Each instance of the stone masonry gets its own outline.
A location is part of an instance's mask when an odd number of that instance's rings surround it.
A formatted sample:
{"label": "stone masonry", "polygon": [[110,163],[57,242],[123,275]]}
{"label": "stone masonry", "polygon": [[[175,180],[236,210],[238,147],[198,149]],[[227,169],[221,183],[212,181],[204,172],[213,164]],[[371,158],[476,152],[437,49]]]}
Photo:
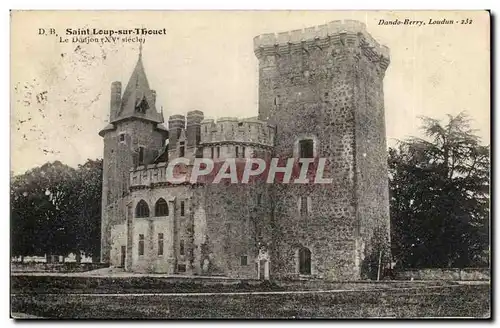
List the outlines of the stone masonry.
{"label": "stone masonry", "polygon": [[[384,252],[384,257],[389,257],[389,210],[383,84],[384,75],[389,63],[389,50],[372,39],[362,22],[346,20],[295,31],[257,36],[254,40],[254,50],[259,62],[259,100],[258,117],[243,119],[224,117],[217,120],[205,119],[202,110],[168,117],[168,131],[163,125],[163,113],[158,113],[155,106],[156,92],[149,88],[141,56],[123,95],[118,81],[112,84],[110,124],[100,132],[104,139],[103,205],[102,232],[102,261],[136,272],[161,272],[173,274],[218,275],[249,278],[310,276],[338,280],[358,280],[369,276],[370,260]],[[240,160],[256,157],[300,158],[306,150],[303,142],[308,142],[311,157],[327,159],[325,177],[333,178],[332,184],[206,184],[202,183],[174,185],[166,181],[166,167],[173,158],[182,157],[192,160],[198,157],[212,158],[218,162],[230,157]],[[167,204],[168,212],[159,211],[161,202]]]}

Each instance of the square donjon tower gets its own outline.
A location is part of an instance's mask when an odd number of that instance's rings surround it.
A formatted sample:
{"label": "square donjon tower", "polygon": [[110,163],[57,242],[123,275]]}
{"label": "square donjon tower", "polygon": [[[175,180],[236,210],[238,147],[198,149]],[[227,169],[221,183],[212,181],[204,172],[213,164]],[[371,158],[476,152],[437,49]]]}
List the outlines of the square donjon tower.
{"label": "square donjon tower", "polygon": [[273,186],[274,202],[273,219],[274,233],[271,270],[275,276],[298,275],[310,275],[334,279],[359,279],[376,275],[379,258],[387,259],[390,255],[389,241],[390,231],[383,83],[385,72],[389,64],[389,49],[380,45],[367,33],[365,25],[357,20],[332,21],[324,25],[284,33],[259,35],[254,40],[254,50],[259,62],[259,118],[276,125],[275,157],[326,157],[325,177],[332,178],[332,184],[277,184]]}

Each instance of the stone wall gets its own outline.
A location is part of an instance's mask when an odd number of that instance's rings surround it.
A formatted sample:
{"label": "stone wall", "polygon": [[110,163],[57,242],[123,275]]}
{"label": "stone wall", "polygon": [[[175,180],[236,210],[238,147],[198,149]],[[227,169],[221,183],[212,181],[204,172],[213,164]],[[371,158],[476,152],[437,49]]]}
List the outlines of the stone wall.
{"label": "stone wall", "polygon": [[[367,53],[363,46],[367,42],[362,36],[355,41],[360,47],[354,58],[353,89],[354,98],[353,98],[355,130],[355,168],[357,220],[361,244],[359,251],[359,256],[363,266],[363,271],[367,271],[369,266],[374,267],[372,262],[377,262],[381,250],[383,252],[384,262],[390,261],[390,232],[388,178],[384,105],[383,80],[388,63],[388,56],[382,63],[377,56],[371,53]],[[363,272],[364,276],[369,276],[370,272]]]}
{"label": "stone wall", "polygon": [[[132,264],[131,271],[147,272],[177,273],[179,264],[186,266],[186,272],[190,271],[190,255],[188,250],[192,248],[191,242],[192,238],[192,199],[196,199],[194,192],[191,186],[182,185],[166,187],[133,189],[131,193],[132,204],[131,205],[134,218],[132,226]],[[155,216],[155,204],[161,197],[167,202],[169,209],[169,215],[159,217]],[[145,201],[149,207],[150,216],[147,218],[137,218],[135,209],[137,205],[141,200]],[[138,256],[138,242],[139,234],[144,234],[145,241],[144,256]],[[158,254],[158,233],[164,233],[164,251],[162,256]],[[184,255],[180,255],[180,244],[182,239],[183,241],[185,250]],[[184,215],[181,215],[181,202],[184,202]]]}
{"label": "stone wall", "polygon": [[[270,220],[270,204],[267,184],[261,182],[253,184],[209,184],[199,187],[200,197],[205,199],[199,203],[205,204],[204,231],[204,242],[201,246],[201,259],[207,259],[210,266],[208,271],[202,273],[214,275],[221,274],[231,277],[252,278],[257,278],[256,260],[261,246],[272,246],[272,228]],[[195,240],[200,239],[196,236]]]}
{"label": "stone wall", "polygon": [[[375,177],[360,184],[358,180],[366,178],[356,175],[356,167],[358,146],[366,142],[367,137],[360,130],[373,128],[378,139],[374,138],[376,146],[369,150],[376,152],[371,158],[378,159],[385,155],[385,149],[380,148],[385,139],[385,132],[380,124],[383,114],[380,106],[382,85],[382,77],[369,81],[376,84],[369,88],[360,82],[358,77],[370,74],[371,64],[366,63],[364,47],[366,41],[385,61],[386,49],[376,44],[366,32],[362,23],[349,21],[344,23],[334,22],[324,26],[258,37],[254,41],[256,55],[259,60],[259,118],[276,125],[275,156],[288,158],[298,154],[298,141],[303,138],[314,139],[314,156],[327,158],[326,176],[333,179],[333,183],[326,185],[275,185],[273,193],[275,201],[274,218],[277,228],[272,270],[275,275],[297,275],[297,256],[299,247],[308,247],[312,253],[311,271],[313,275],[335,279],[360,279],[360,250],[363,242],[358,235],[362,220],[369,222],[382,211],[375,209],[376,214],[367,218],[358,216],[358,211],[362,212],[371,204],[356,203],[359,197],[370,198],[375,190],[387,195],[387,183],[382,183],[380,177],[388,171],[378,162],[372,166],[363,162],[368,175]],[[366,105],[359,100],[359,89],[377,92],[375,98]],[[301,216],[298,207],[300,197],[307,197],[311,203],[309,213]],[[376,118],[372,127],[365,127],[356,118],[371,115],[372,109]],[[369,230],[374,228],[371,223],[363,225]],[[363,67],[359,61],[365,61]],[[373,183],[374,187],[366,187]]]}

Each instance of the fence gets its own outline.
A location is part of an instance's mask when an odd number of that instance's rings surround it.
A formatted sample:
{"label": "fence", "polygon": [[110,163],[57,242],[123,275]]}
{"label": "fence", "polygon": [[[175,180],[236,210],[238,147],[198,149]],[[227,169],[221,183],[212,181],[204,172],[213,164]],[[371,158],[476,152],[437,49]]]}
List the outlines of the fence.
{"label": "fence", "polygon": [[428,268],[426,269],[409,269],[395,273],[395,280],[452,280],[457,281],[490,280],[490,268],[462,268],[464,269],[456,268]]}
{"label": "fence", "polygon": [[31,262],[29,263],[11,263],[11,271],[14,272],[83,272],[97,269],[107,267],[110,265],[102,263],[74,263],[76,262],[68,263],[39,263]]}

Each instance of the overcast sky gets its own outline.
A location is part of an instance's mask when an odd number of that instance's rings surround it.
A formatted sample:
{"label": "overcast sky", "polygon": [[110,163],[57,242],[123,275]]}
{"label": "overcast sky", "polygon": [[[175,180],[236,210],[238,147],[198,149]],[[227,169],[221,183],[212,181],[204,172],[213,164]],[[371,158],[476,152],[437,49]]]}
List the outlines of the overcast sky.
{"label": "overcast sky", "polygon": [[[420,135],[418,115],[440,118],[466,110],[473,119],[473,124],[485,144],[490,143],[489,48],[489,19],[486,12],[350,12],[346,11],[272,12],[256,11],[234,12],[151,12],[25,12],[12,14],[11,63],[12,103],[11,128],[11,169],[17,174],[49,161],[59,160],[74,167],[89,158],[102,158],[103,143],[97,132],[107,124],[109,113],[110,86],[112,81],[121,81],[125,87],[137,60],[139,44],[119,42],[115,44],[80,44],[59,42],[59,37],[38,35],[39,28],[54,28],[59,36],[64,36],[67,28],[127,29],[132,28],[166,29],[167,34],[147,37],[143,50],[143,61],[151,88],[157,90],[157,107],[163,106],[165,117],[195,109],[204,111],[206,117],[237,116],[241,117],[256,116],[258,108],[258,63],[253,52],[253,37],[259,34],[292,30],[323,24],[336,19],[356,19],[366,23],[368,32],[377,40],[391,49],[391,62],[384,81],[386,126],[388,145],[411,135]],[[425,20],[426,26],[378,25],[380,19],[391,20]],[[429,25],[428,19],[471,20],[473,24]]]}

